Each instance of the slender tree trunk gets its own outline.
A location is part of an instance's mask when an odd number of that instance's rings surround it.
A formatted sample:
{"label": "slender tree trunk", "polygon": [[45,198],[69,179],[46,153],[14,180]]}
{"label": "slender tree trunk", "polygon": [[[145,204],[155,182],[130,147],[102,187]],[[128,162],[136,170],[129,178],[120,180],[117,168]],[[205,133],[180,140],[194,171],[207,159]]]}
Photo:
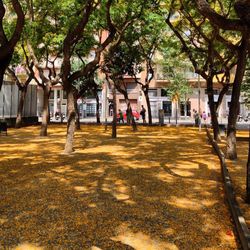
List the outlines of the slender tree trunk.
{"label": "slender tree trunk", "polygon": [[113,115],[112,130],[112,138],[116,138],[117,136],[117,110],[116,95],[116,89],[114,84],[112,84],[112,88],[113,102]]}
{"label": "slender tree trunk", "polygon": [[69,154],[73,152],[73,142],[74,138],[75,126],[76,120],[75,122],[76,116],[74,92],[72,88],[71,87],[68,91],[67,89],[67,113],[68,111],[67,118],[68,118],[67,125],[67,133],[65,146],[64,151],[64,153]]}
{"label": "slender tree trunk", "polygon": [[152,115],[150,101],[148,94],[148,88],[142,92],[144,92],[144,94],[146,101],[148,112],[148,120],[150,125],[152,125]]}
{"label": "slender tree trunk", "polygon": [[96,116],[97,124],[98,124],[102,123],[100,121],[100,116],[99,111],[100,103],[98,94],[96,91],[95,95],[96,101]]}
{"label": "slender tree trunk", "polygon": [[220,140],[219,130],[219,126],[216,111],[216,106],[214,102],[213,85],[213,76],[212,76],[207,79],[207,89],[208,95],[209,105],[211,116],[212,126],[213,128],[214,140],[218,141],[219,140]]}
{"label": "slender tree trunk", "polygon": [[250,203],[250,124],[249,126],[249,138],[248,153],[247,169],[247,172],[246,187],[246,201],[249,205]]}
{"label": "slender tree trunk", "polygon": [[20,128],[22,124],[22,116],[24,105],[26,95],[27,91],[27,86],[26,86],[20,89],[20,101],[19,99],[17,114],[15,127],[18,128]]}
{"label": "slender tree trunk", "polygon": [[243,40],[239,50],[239,54],[235,78],[233,84],[232,94],[228,120],[227,135],[227,150],[226,157],[232,160],[237,159],[237,155],[236,134],[236,128],[237,118],[239,110],[239,99],[240,95],[241,85],[244,75],[246,66],[247,58],[248,37],[244,39]]}
{"label": "slender tree trunk", "polygon": [[80,116],[78,107],[77,102],[77,98],[78,97],[74,96],[75,109],[76,113],[76,130],[80,130],[81,129],[80,124]]}
{"label": "slender tree trunk", "polygon": [[43,89],[44,94],[43,99],[43,105],[42,120],[40,132],[40,136],[47,136],[47,130],[49,119],[49,97],[51,89],[51,87],[50,86],[46,84],[46,85]]}
{"label": "slender tree trunk", "polygon": [[216,107],[216,111],[219,112],[219,109],[222,102],[224,96],[229,89],[229,84],[225,84],[227,85],[223,86],[222,90],[220,92],[217,103]]}

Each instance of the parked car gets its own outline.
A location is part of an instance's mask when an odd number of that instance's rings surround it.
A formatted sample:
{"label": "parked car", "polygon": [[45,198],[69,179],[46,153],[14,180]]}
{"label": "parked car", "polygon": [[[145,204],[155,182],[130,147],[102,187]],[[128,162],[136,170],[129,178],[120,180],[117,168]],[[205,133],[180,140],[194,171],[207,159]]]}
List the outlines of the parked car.
{"label": "parked car", "polygon": [[[133,117],[137,120],[139,120],[140,116],[139,112],[134,110],[132,111]],[[127,120],[127,115],[125,110],[123,113],[123,119],[126,120]],[[120,117],[119,114],[120,113],[117,113],[117,117],[118,121]]]}

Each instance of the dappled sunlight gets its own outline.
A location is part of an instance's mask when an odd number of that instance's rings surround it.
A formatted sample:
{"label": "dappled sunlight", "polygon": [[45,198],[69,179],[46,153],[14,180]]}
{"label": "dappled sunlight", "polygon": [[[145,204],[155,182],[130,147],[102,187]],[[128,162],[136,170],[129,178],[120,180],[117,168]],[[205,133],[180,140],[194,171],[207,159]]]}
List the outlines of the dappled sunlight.
{"label": "dappled sunlight", "polygon": [[119,241],[127,245],[132,247],[137,250],[146,250],[144,249],[151,250],[163,250],[161,249],[177,250],[179,249],[174,243],[170,243],[165,241],[153,239],[148,235],[144,234],[146,233],[138,232],[135,233],[131,232],[128,228],[121,230],[122,231],[118,236],[110,238],[115,241]]}
{"label": "dappled sunlight", "polygon": [[13,250],[44,250],[44,248],[42,247],[37,246],[34,244],[28,243],[25,243],[21,244],[14,248]]}
{"label": "dappled sunlight", "polygon": [[[245,202],[246,196],[246,170],[248,154],[248,148],[249,144],[247,140],[242,140],[244,141],[237,141],[237,149],[238,159],[234,161],[226,160],[228,161],[226,161],[230,176],[231,176],[234,188],[235,188],[236,198],[239,204],[244,217],[249,228],[250,228],[250,211],[249,206],[250,205]],[[246,138],[250,135],[248,131],[239,131],[241,132],[237,132],[237,136],[241,137],[242,138]],[[226,143],[224,140],[222,145],[226,146]]]}
{"label": "dappled sunlight", "polygon": [[39,137],[39,127],[35,126],[18,129],[9,129],[9,136],[1,137],[0,146],[1,159],[0,174],[1,185],[0,190],[1,201],[0,206],[0,247],[4,244],[11,248],[17,247],[22,241],[24,246],[38,247],[42,246],[46,249],[89,249],[93,250],[120,249],[152,250],[179,249],[237,249],[234,237],[228,238],[226,232],[233,230],[228,210],[224,202],[218,157],[213,155],[210,146],[206,144],[205,130],[199,133],[197,128],[138,126],[138,130],[135,134],[129,126],[117,126],[118,139],[111,139],[111,126],[106,132],[103,126],[83,125],[80,131],[76,131],[74,140],[75,152],[70,155],[62,154],[64,148],[66,125],[49,125],[48,137]]}
{"label": "dappled sunlight", "polygon": [[182,198],[174,196],[170,196],[168,200],[168,204],[179,208],[193,210],[197,210],[201,209],[201,205],[199,201],[198,203],[197,200],[191,200],[188,198]]}

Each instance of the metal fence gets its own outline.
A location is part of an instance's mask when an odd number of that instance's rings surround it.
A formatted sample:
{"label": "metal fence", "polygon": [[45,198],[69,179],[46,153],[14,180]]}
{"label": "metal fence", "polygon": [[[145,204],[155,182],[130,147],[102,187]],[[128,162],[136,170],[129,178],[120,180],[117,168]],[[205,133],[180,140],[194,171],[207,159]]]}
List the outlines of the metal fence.
{"label": "metal fence", "polygon": [[[12,82],[4,81],[2,88],[0,92],[0,118],[12,118],[16,117],[17,113],[18,105],[20,97],[20,93],[17,86],[13,83]],[[28,87],[24,105],[23,116],[24,117],[33,117],[37,116],[37,86],[35,85],[29,85]]]}

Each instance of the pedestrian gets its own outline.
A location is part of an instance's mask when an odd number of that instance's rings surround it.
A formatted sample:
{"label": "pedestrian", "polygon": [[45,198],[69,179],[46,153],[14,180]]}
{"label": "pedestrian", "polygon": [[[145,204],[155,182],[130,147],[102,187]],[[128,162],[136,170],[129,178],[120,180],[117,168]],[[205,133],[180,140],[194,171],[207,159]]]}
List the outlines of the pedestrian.
{"label": "pedestrian", "polygon": [[119,108],[119,123],[122,123],[120,122],[124,123],[123,114],[121,110]]}
{"label": "pedestrian", "polygon": [[142,117],[143,123],[146,123],[146,118],[145,120],[146,112],[146,111],[143,105],[142,104],[140,114]]}
{"label": "pedestrian", "polygon": [[197,111],[195,109],[193,110],[194,114],[195,126],[198,127],[199,127],[200,123],[200,117]]}
{"label": "pedestrian", "polygon": [[206,122],[207,116],[204,110],[202,114],[202,119],[204,120],[204,124]]}

